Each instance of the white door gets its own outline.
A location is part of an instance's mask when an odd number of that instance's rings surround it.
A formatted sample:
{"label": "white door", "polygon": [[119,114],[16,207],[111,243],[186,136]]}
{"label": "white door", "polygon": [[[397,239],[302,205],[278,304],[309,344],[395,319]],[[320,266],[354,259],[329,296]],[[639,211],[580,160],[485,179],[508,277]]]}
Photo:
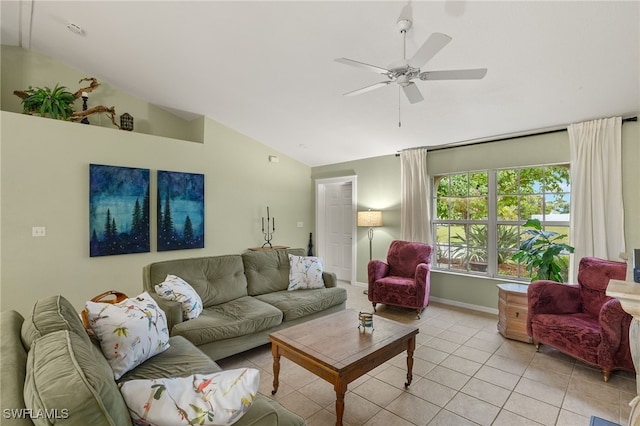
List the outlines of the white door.
{"label": "white door", "polygon": [[335,272],[339,280],[350,281],[351,277],[352,261],[351,257],[353,240],[352,234],[353,220],[352,197],[352,186],[351,182],[327,185],[326,190],[325,219],[325,231],[327,246],[326,245],[325,267],[330,271]]}
{"label": "white door", "polygon": [[356,210],[355,199],[357,191],[357,176],[352,176],[338,178],[320,179],[316,180],[316,242],[317,256],[323,257],[325,261],[325,270],[334,272],[339,280],[354,283],[356,279],[354,264],[356,257],[355,232],[356,234],[355,220]]}

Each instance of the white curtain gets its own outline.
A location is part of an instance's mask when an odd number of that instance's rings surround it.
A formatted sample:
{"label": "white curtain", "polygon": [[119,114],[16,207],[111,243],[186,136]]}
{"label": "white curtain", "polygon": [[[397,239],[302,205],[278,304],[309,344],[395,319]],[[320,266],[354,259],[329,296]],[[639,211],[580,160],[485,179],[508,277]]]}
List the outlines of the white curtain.
{"label": "white curtain", "polygon": [[418,149],[406,150],[400,153],[401,165],[401,240],[420,242],[432,244],[430,221],[431,221],[429,204],[430,190],[430,181],[427,174],[427,149],[422,148]]}
{"label": "white curtain", "polygon": [[577,277],[577,268],[580,258],[587,256],[593,256],[605,259],[619,260],[620,253],[625,252],[623,199],[622,193],[621,142],[621,117],[614,117],[573,124],[568,127],[571,164],[571,222],[570,226],[571,244],[575,249],[572,269],[573,277]]}

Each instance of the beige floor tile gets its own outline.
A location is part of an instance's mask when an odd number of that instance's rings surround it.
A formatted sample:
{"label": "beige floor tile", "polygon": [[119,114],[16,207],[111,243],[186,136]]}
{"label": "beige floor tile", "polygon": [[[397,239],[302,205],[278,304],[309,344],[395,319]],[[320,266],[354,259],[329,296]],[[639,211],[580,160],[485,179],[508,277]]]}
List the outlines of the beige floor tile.
{"label": "beige floor tile", "polygon": [[590,416],[584,416],[562,409],[561,410],[558,419],[555,426],[569,426],[584,425],[588,425],[590,420]]}
{"label": "beige floor tile", "polygon": [[457,391],[439,383],[424,378],[411,385],[407,392],[433,404],[439,407],[444,407],[455,395]]}
{"label": "beige floor tile", "polygon": [[390,403],[386,408],[390,412],[416,425],[425,425],[434,418],[440,409],[439,407],[408,393],[404,393],[395,400]]}
{"label": "beige floor tile", "polygon": [[458,393],[444,408],[462,417],[482,425],[490,425],[496,417],[501,408],[483,401],[463,393]]}
{"label": "beige floor tile", "polygon": [[[414,378],[417,376],[423,376],[433,369],[437,364],[430,362],[414,356],[413,359],[413,364],[412,371]],[[407,365],[407,359],[406,355],[403,355],[395,358],[389,362],[395,366],[406,371]]]}
{"label": "beige floor tile", "polygon": [[524,361],[516,359],[508,358],[494,354],[485,364],[485,365],[520,376],[524,373],[529,364],[529,361]]}
{"label": "beige floor tile", "polygon": [[527,396],[513,392],[505,404],[504,409],[511,412],[544,425],[551,426],[555,425],[560,409],[554,406]]}
{"label": "beige floor tile", "polygon": [[547,403],[560,408],[562,405],[565,393],[565,387],[561,387],[559,388],[552,385],[529,379],[523,377],[519,382],[513,391],[536,399]]}
{"label": "beige floor tile", "polygon": [[465,345],[473,348],[492,353],[494,352],[501,346],[502,342],[496,341],[492,339],[486,339],[478,336],[483,332],[479,332],[479,333],[465,342]]}
{"label": "beige floor tile", "polygon": [[469,376],[473,376],[482,366],[482,364],[455,355],[451,355],[439,364],[442,366],[448,368],[455,371]]}
{"label": "beige floor tile", "polygon": [[437,364],[441,362],[446,359],[449,354],[445,352],[441,351],[425,345],[417,348],[414,352],[414,357],[419,358],[432,363]]}
{"label": "beige floor tile", "polygon": [[312,400],[299,392],[294,391],[281,398],[278,402],[286,408],[304,418],[307,418],[311,416],[322,409],[322,407]]}
{"label": "beige floor tile", "polygon": [[[414,424],[386,410],[381,410],[363,425],[365,426],[414,426]],[[335,426],[335,423],[331,426]],[[310,426],[315,426],[313,425],[307,425]]]}
{"label": "beige floor tile", "polygon": [[545,367],[535,366],[532,361],[522,377],[533,380],[553,386],[556,388],[560,388],[566,391],[571,377],[570,374],[566,374],[543,368]]}
{"label": "beige floor tile", "polygon": [[407,375],[407,371],[406,367],[402,368],[391,365],[391,366],[375,376],[378,379],[388,384],[400,389],[404,389],[404,385],[406,382]]}
{"label": "beige floor tile", "polygon": [[329,410],[322,409],[311,416],[305,419],[307,423],[307,426],[335,426],[336,422],[336,417],[334,413],[327,411]]}
{"label": "beige floor tile", "polygon": [[478,423],[473,422],[458,415],[447,410],[442,409],[428,424],[428,426],[474,426]]}
{"label": "beige floor tile", "polygon": [[535,350],[534,346],[522,342],[511,340],[506,340],[493,354],[501,356],[508,358],[515,359],[520,361],[529,363],[535,355]]}
{"label": "beige floor tile", "polygon": [[488,382],[472,377],[466,385],[461,390],[461,392],[497,406],[502,407],[507,400],[511,392],[504,388]]}
{"label": "beige floor tile", "polygon": [[450,328],[437,335],[437,339],[438,338],[451,342],[458,344],[462,344],[470,338],[471,336],[455,332]]}
{"label": "beige floor tile", "polygon": [[452,354],[472,361],[474,361],[483,364],[490,358],[492,354],[488,352],[477,349],[464,345],[455,350]]}
{"label": "beige floor tile", "polygon": [[517,384],[520,379],[520,376],[491,367],[485,365],[473,376],[479,379],[502,387],[509,390],[513,390]]}
{"label": "beige floor tile", "polygon": [[441,366],[437,366],[424,377],[435,382],[439,383],[456,390],[460,390],[468,381],[471,377],[471,376],[460,373]]}
{"label": "beige floor tile", "polygon": [[[492,425],[493,426],[539,426],[542,424],[526,418],[519,415],[506,410],[501,410],[497,417]],[[585,426],[589,424],[587,422],[583,425],[575,423],[571,426]]]}
{"label": "beige floor tile", "polygon": [[[478,333],[479,329],[477,328],[468,326],[461,323],[457,323],[449,328],[448,331],[451,331],[465,336],[469,338],[474,336],[474,335]],[[470,320],[473,321],[473,318]]]}
{"label": "beige floor tile", "polygon": [[441,338],[442,332],[439,336],[435,337],[427,342],[424,346],[450,354],[456,350],[460,345],[459,343],[455,343]]}
{"label": "beige floor tile", "polygon": [[353,392],[383,408],[405,391],[375,378],[370,378],[370,379],[358,386],[352,389]]}
{"label": "beige floor tile", "polygon": [[336,396],[334,386],[322,379],[318,379],[301,387],[298,391],[318,404],[323,407],[325,407],[335,402]]}

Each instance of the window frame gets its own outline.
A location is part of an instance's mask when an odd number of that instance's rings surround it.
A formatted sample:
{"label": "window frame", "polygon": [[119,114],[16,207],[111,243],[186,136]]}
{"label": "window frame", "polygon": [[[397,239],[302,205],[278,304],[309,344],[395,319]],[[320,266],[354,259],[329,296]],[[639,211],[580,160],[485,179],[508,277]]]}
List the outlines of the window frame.
{"label": "window frame", "polygon": [[[498,219],[498,172],[505,170],[514,170],[519,172],[524,169],[563,167],[570,171],[570,164],[566,162],[533,165],[529,165],[443,173],[431,177],[431,203],[432,219],[430,224],[434,241],[434,248],[432,258],[432,269],[439,272],[460,274],[495,279],[529,282],[530,278],[520,274],[522,270],[518,270],[518,276],[512,275],[499,274],[498,254],[504,247],[498,247],[498,225],[517,226],[518,234],[518,243],[513,252],[517,252],[524,228],[522,226],[527,219],[520,219],[521,210],[519,204],[516,220]],[[488,216],[486,220],[463,219],[459,220],[437,218],[438,210],[438,186],[442,178],[454,175],[469,175],[476,173],[487,173],[487,183],[488,189],[487,200],[488,204],[487,208]],[[451,268],[451,263],[442,268],[438,260],[439,247],[446,245],[438,242],[437,231],[438,225],[468,225],[479,224],[487,226],[487,272],[473,271],[468,268],[464,269]],[[546,201],[548,196],[558,194],[558,192],[547,192],[546,184],[541,186],[540,192],[532,193],[540,196],[542,201],[541,208],[542,214],[541,222],[544,230],[548,227],[570,227],[570,212],[566,221],[552,220],[546,220]],[[521,192],[519,180],[516,194],[511,194],[519,197],[533,194],[526,192]],[[570,211],[570,175],[569,175],[568,189],[559,193],[569,196],[569,211]],[[451,250],[451,232],[449,227],[448,243],[447,247]]]}

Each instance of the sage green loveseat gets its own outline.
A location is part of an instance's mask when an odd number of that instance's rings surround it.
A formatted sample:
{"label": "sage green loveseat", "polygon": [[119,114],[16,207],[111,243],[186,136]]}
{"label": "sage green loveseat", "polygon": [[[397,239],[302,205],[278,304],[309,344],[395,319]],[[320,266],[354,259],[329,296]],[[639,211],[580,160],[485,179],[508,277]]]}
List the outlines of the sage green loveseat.
{"label": "sage green loveseat", "polygon": [[[269,343],[268,336],[271,332],[345,309],[347,297],[346,289],[337,286],[336,274],[327,272],[322,273],[325,288],[288,291],[290,266],[288,255],[305,256],[304,248],[262,251],[248,251],[242,254],[180,259],[153,263],[143,268],[143,288],[155,299],[166,314],[170,335],[183,337],[192,342],[212,359],[216,360]],[[198,318],[184,321],[181,306],[178,302],[171,302],[158,298],[154,286],[164,281],[168,274],[178,276],[191,285],[203,300],[204,311]]]}
{"label": "sage green loveseat", "polygon": [[[2,417],[0,424],[10,426],[57,425],[128,426],[132,424],[123,398],[120,393],[112,371],[98,344],[92,341],[72,305],[63,296],[53,296],[36,302],[31,315],[26,320],[16,311],[5,311],[0,314],[0,359],[2,367],[0,380]],[[120,378],[118,382],[130,380],[189,376],[193,374],[207,374],[220,371],[220,367],[192,344],[180,336],[170,337],[170,347],[165,351],[149,359]],[[270,399],[259,394],[247,412],[236,422],[235,426],[304,426],[305,421]]]}

